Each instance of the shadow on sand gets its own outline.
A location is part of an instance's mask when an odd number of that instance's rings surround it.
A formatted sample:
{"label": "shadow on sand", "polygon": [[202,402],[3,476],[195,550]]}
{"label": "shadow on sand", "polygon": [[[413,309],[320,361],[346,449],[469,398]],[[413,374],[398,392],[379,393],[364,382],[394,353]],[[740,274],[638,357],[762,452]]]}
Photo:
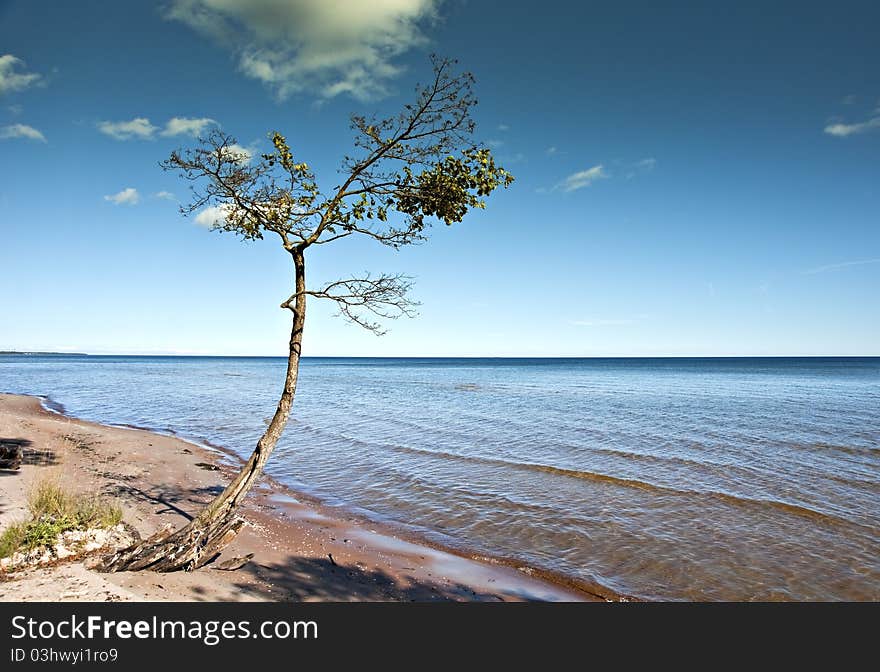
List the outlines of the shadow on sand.
{"label": "shadow on sand", "polygon": [[[366,570],[356,565],[338,564],[328,559],[291,556],[283,563],[267,564],[250,563],[234,573],[242,579],[231,584],[241,593],[243,599],[253,598],[280,602],[321,601],[341,602],[362,601],[394,602],[481,601],[505,601],[504,596],[494,593],[475,592],[465,585],[449,582],[437,585],[409,577],[396,578],[379,569]],[[217,598],[200,586],[191,586],[189,590],[196,601],[213,601]]]}
{"label": "shadow on sand", "polygon": [[105,493],[111,496],[132,499],[164,507],[154,513],[159,514],[175,513],[191,521],[194,516],[180,505],[190,505],[199,508],[223,490],[222,486],[212,486],[197,488],[189,488],[171,485],[165,486],[154,486],[146,490],[129,484],[117,484],[103,488]]}
{"label": "shadow on sand", "polygon": [[245,595],[278,601],[448,601],[505,601],[502,596],[491,593],[478,593],[464,585],[450,582],[437,585],[409,577],[396,578],[379,569],[365,569],[356,565],[338,564],[328,558],[312,558],[289,556],[285,562],[274,564],[263,564],[251,563],[235,572],[247,576],[250,580],[233,584]]}
{"label": "shadow on sand", "polygon": [[0,437],[0,475],[15,475],[19,467],[23,465],[40,466],[53,466],[59,463],[57,454],[51,450],[41,450],[33,448],[30,440],[22,438],[8,438]]}

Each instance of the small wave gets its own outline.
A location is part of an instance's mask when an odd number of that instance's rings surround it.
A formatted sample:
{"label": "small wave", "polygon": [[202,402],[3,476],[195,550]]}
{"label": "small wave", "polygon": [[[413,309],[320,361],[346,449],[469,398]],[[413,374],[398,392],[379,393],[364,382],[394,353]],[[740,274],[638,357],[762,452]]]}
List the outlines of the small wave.
{"label": "small wave", "polygon": [[846,454],[863,456],[866,455],[880,455],[880,447],[865,447],[851,446],[823,443],[815,443],[813,444],[797,444],[793,447],[798,449],[803,448],[824,452],[833,452],[831,453],[841,452]]}
{"label": "small wave", "polygon": [[380,445],[397,451],[433,457],[528,471],[534,471],[595,482],[609,484],[669,495],[711,499],[735,506],[754,508],[768,507],[792,514],[835,525],[865,528],[862,524],[801,505],[779,500],[746,497],[723,492],[709,490],[705,491],[672,487],[632,478],[616,476],[599,472],[572,469],[537,463],[521,462],[489,457],[457,454],[444,451],[434,451],[415,447],[392,444],[375,444],[348,437],[343,437],[348,441],[366,446]]}
{"label": "small wave", "polygon": [[866,489],[871,491],[876,494],[880,495],[880,482],[867,478],[855,478],[837,475],[835,474],[828,474],[823,476],[830,480],[850,487]]}
{"label": "small wave", "polygon": [[[612,456],[612,457],[645,462],[649,464],[656,464],[665,465],[674,464],[697,469],[731,469],[730,465],[705,459],[691,459],[675,455],[657,455],[649,453],[637,452],[604,446],[589,445],[585,448],[592,452]],[[560,443],[559,445],[570,450],[577,450],[585,447],[567,443]],[[734,468],[743,471],[755,472],[751,469],[744,465],[738,465]]]}
{"label": "small wave", "polygon": [[46,395],[39,395],[38,397],[41,401],[41,405],[47,410],[54,413],[62,415],[67,415],[64,405],[54,400],[50,397]]}
{"label": "small wave", "polygon": [[704,491],[688,489],[682,489],[650,483],[636,479],[624,478],[596,472],[572,470],[544,465],[525,464],[522,465],[539,471],[612,484],[660,493],[667,493],[671,495],[713,499],[736,506],[753,507],[769,507],[792,514],[835,525],[865,527],[859,523],[797,504],[778,500],[746,497],[718,491]]}

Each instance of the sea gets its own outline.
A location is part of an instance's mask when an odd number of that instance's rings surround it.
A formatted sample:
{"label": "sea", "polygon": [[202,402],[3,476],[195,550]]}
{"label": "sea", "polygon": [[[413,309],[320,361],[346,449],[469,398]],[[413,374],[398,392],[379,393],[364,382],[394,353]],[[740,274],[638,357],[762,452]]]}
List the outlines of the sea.
{"label": "sea", "polygon": [[[432,543],[549,572],[642,600],[880,600],[880,358],[303,358],[292,418],[266,470],[294,491]],[[272,415],[284,377],[284,358],[43,355],[0,356],[0,391],[38,395],[74,416],[104,423],[145,427],[220,446],[246,458]]]}

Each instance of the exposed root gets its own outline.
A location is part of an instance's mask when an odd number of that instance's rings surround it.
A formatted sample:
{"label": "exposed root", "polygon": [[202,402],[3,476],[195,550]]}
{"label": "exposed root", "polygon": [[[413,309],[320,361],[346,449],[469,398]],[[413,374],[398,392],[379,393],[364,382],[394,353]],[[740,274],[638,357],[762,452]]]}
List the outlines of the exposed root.
{"label": "exposed root", "polygon": [[244,523],[244,519],[234,515],[230,515],[213,523],[203,523],[196,519],[185,527],[175,532],[173,528],[167,527],[141,542],[132,545],[105,558],[97,570],[108,572],[149,570],[160,572],[167,572],[180,570],[192,571],[214,560],[235,537]]}

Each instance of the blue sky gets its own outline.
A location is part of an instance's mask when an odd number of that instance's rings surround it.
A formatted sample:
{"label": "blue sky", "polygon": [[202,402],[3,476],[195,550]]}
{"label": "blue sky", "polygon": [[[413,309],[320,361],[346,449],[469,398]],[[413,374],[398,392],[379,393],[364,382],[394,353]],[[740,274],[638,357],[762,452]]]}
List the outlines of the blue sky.
{"label": "blue sky", "polygon": [[349,113],[394,113],[429,74],[428,52],[454,56],[477,77],[477,131],[517,181],[457,227],[435,226],[429,243],[395,252],[367,241],[328,245],[310,256],[311,284],[367,269],[416,275],[417,319],[396,321],[380,339],[335,317],[332,306],[310,303],[304,354],[381,356],[880,355],[880,40],[875,39],[880,9],[874,2],[806,3],[722,3],[578,2],[500,3],[483,1],[205,0],[59,3],[0,1],[0,221],[3,255],[0,294],[0,349],[72,350],[97,353],[284,354],[290,315],[277,305],[290,294],[290,259],[272,240],[248,245],[179,216],[177,199],[186,199],[186,185],[157,166],[174,148],[193,144],[192,132],[218,124],[252,152],[268,151],[267,131],[279,129],[329,187],[351,142]]}

